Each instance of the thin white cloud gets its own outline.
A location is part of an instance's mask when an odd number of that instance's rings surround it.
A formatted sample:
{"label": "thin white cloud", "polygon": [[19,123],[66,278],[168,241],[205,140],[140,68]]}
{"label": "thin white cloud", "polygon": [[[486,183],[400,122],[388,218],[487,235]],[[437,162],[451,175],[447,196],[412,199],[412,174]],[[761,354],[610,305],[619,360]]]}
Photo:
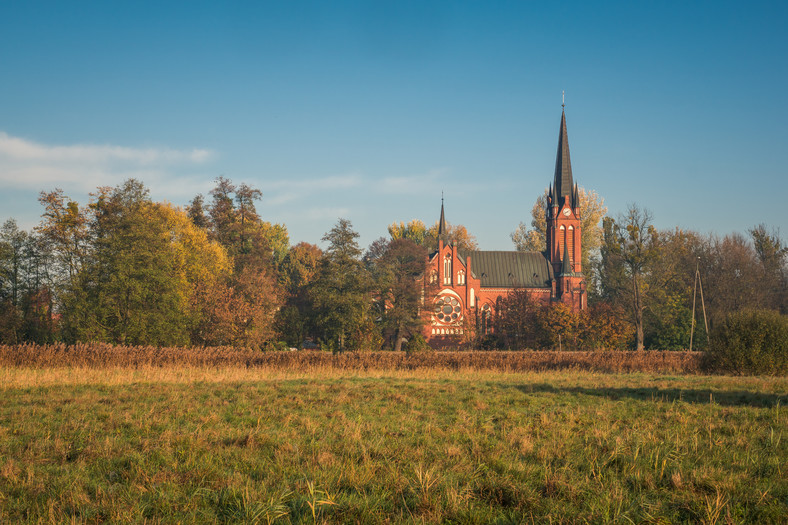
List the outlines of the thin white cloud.
{"label": "thin white cloud", "polygon": [[278,206],[287,205],[296,201],[309,202],[308,198],[318,193],[324,194],[333,190],[347,190],[363,186],[364,178],[356,172],[343,175],[333,175],[320,178],[306,179],[294,179],[267,181],[261,183],[260,188],[263,193],[263,204],[270,206]]}
{"label": "thin white cloud", "polygon": [[345,207],[324,207],[322,208],[311,208],[306,211],[306,217],[313,220],[318,219],[333,219],[335,220],[342,217],[347,217],[350,213],[350,209]]}
{"label": "thin white cloud", "polygon": [[[172,188],[183,188],[183,180],[173,183],[185,177],[179,171],[204,164],[214,157],[214,153],[206,149],[177,150],[166,148],[134,148],[125,146],[80,144],[74,145],[47,145],[12,136],[0,131],[0,182],[3,186],[24,189],[48,189],[54,186],[89,191],[101,185],[116,185],[129,178],[137,178],[152,186],[160,185]],[[192,175],[186,179],[203,179]]]}
{"label": "thin white cloud", "polygon": [[431,169],[425,173],[412,175],[393,177],[388,177],[383,179],[378,189],[384,193],[407,194],[412,194],[417,195],[431,192],[451,183],[443,181],[448,180],[449,168],[443,167]]}
{"label": "thin white cloud", "polygon": [[318,193],[325,195],[334,190],[350,190],[363,191],[386,194],[415,195],[438,191],[449,183],[445,181],[451,169],[443,167],[431,169],[424,173],[404,176],[387,177],[382,179],[367,177],[355,172],[342,175],[334,175],[320,178],[306,179],[292,179],[268,181],[259,184],[264,195],[263,200],[264,204],[271,206],[288,205]]}
{"label": "thin white cloud", "polygon": [[343,175],[335,175],[314,179],[306,179],[298,180],[288,179],[264,182],[261,186],[263,192],[268,191],[285,189],[291,191],[315,191],[320,190],[343,189],[360,186],[363,181],[363,177],[357,173],[350,173]]}

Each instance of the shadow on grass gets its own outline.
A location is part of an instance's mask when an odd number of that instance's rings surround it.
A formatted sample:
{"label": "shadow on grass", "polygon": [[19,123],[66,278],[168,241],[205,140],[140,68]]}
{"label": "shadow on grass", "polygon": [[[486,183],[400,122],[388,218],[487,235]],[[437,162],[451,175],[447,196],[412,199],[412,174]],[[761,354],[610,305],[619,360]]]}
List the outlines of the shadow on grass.
{"label": "shadow on grass", "polygon": [[746,391],[723,391],[703,389],[665,389],[646,387],[639,388],[591,387],[558,387],[544,383],[519,385],[514,388],[526,394],[539,393],[563,393],[591,395],[616,400],[626,398],[647,401],[671,402],[676,401],[698,404],[713,404],[724,406],[770,407],[788,404],[788,394],[782,394],[761,393]]}

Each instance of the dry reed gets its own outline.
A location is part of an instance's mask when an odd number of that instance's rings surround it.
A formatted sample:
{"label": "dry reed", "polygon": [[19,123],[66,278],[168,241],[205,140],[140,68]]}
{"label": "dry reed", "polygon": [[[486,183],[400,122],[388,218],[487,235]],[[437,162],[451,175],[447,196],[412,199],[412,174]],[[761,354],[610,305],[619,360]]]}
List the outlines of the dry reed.
{"label": "dry reed", "polygon": [[300,370],[304,371],[318,369],[366,370],[471,369],[507,371],[513,372],[574,369],[602,372],[700,373],[700,352],[644,351],[438,351],[413,354],[386,352],[349,352],[338,354],[315,351],[272,351],[268,352],[232,347],[212,347],[172,348],[148,346],[122,346],[99,343],[86,343],[73,345],[58,344],[44,345],[29,344],[15,345],[0,345],[0,367],[43,368],[76,367],[92,369],[163,367],[183,366],[192,367],[237,367]]}

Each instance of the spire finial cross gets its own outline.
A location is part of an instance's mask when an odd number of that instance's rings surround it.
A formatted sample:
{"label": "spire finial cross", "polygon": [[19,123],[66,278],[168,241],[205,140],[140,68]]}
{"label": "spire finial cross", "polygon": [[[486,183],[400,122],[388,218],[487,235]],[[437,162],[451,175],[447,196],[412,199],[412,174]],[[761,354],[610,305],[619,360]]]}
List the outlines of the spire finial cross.
{"label": "spire finial cross", "polygon": [[444,199],[444,193],[442,190],[441,195],[441,199],[443,205]]}
{"label": "spire finial cross", "polygon": [[566,107],[565,106],[565,91],[562,90],[562,108]]}

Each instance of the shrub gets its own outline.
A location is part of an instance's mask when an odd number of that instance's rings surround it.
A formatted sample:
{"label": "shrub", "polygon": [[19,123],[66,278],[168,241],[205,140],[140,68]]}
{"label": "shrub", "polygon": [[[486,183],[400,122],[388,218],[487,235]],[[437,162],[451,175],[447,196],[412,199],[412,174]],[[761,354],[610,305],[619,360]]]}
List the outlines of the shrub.
{"label": "shrub", "polygon": [[728,315],[723,322],[716,326],[711,332],[711,344],[704,357],[704,364],[708,369],[735,374],[755,374],[782,375],[788,373],[788,316],[782,315],[778,312],[769,310],[742,310]]}
{"label": "shrub", "polygon": [[425,352],[431,349],[426,340],[420,333],[415,333],[403,346],[403,348],[408,355]]}

